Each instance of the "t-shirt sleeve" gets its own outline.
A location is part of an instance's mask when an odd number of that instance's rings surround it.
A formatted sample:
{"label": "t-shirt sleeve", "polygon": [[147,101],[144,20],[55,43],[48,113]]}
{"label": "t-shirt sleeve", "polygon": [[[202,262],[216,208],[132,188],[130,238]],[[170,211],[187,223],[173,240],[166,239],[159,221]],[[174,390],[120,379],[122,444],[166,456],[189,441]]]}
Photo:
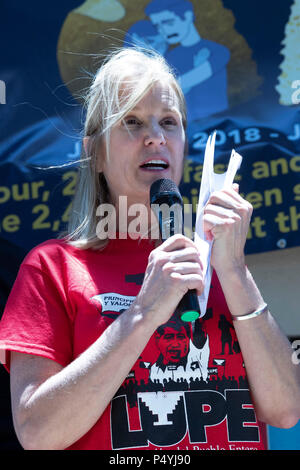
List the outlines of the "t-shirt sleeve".
{"label": "t-shirt sleeve", "polygon": [[208,59],[212,68],[212,70],[214,74],[218,72],[219,70],[223,70],[230,58],[230,53],[228,48],[220,44],[210,42],[210,45],[211,55]]}
{"label": "t-shirt sleeve", "polygon": [[64,289],[63,282],[57,277],[34,266],[25,263],[21,266],[7,302],[0,324],[0,358],[6,369],[10,371],[10,351],[32,354],[52,359],[65,367],[72,359],[72,321],[67,300],[67,294]]}

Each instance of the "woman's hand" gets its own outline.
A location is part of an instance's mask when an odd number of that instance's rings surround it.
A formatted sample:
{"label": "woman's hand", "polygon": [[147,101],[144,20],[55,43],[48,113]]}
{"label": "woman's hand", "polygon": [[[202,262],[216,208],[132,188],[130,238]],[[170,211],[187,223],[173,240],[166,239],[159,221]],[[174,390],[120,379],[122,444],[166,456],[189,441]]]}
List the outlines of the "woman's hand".
{"label": "woman's hand", "polygon": [[151,252],[142,287],[135,301],[141,312],[147,316],[156,327],[166,322],[171,317],[184,294],[191,289],[196,289],[199,296],[204,289],[203,280],[203,269],[199,253],[193,241],[182,235],[178,234],[171,237]]}
{"label": "woman's hand", "polygon": [[205,207],[203,220],[204,222],[204,231],[208,240],[213,240],[211,259],[211,263],[214,269],[219,273],[240,267],[245,265],[244,250],[250,221],[253,209],[251,205],[238,194],[238,184],[233,184],[232,189],[228,189],[214,192],[210,197]]}

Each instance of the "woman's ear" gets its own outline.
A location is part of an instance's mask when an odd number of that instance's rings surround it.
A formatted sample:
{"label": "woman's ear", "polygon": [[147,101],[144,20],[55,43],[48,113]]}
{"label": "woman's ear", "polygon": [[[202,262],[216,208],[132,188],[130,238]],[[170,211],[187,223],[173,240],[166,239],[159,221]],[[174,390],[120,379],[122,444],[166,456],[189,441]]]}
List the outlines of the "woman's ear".
{"label": "woman's ear", "polygon": [[90,155],[89,154],[88,147],[90,137],[88,136],[84,137],[83,138],[83,144],[86,156]]}
{"label": "woman's ear", "polygon": [[[91,159],[91,154],[90,150],[91,140],[90,142],[91,137],[90,136],[87,136],[83,137],[83,144],[85,152],[86,157],[88,158],[90,157]],[[96,171],[99,172],[99,173],[103,171],[102,164],[102,159],[98,158],[97,157],[96,166]]]}
{"label": "woman's ear", "polygon": [[102,173],[103,171],[103,166],[101,158],[98,157],[96,163],[96,170],[98,173]]}

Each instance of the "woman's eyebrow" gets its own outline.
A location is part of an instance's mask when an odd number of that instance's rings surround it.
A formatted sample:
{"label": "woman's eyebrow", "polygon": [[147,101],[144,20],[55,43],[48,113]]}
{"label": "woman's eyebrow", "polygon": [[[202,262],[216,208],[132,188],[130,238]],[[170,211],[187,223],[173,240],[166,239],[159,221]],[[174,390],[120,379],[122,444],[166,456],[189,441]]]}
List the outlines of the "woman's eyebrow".
{"label": "woman's eyebrow", "polygon": [[178,108],[175,106],[173,107],[167,107],[163,108],[163,111],[166,112],[170,112],[177,113],[178,115],[179,111]]}

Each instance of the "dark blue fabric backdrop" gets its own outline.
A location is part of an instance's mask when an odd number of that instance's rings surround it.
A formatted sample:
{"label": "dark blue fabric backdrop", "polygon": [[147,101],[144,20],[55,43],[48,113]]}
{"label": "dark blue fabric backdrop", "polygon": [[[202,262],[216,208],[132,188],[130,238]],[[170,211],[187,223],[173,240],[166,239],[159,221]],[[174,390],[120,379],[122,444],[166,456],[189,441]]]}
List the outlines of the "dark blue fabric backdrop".
{"label": "dark blue fabric backdrop", "polygon": [[[80,105],[75,100],[62,80],[57,59],[57,48],[58,38],[68,13],[83,2],[77,1],[53,2],[41,5],[35,0],[17,4],[3,0],[1,8],[0,41],[1,50],[0,79],[5,85],[6,104],[0,104],[0,167],[1,171],[0,192],[0,237],[11,245],[25,251],[47,238],[55,236],[63,227],[68,216],[66,212],[74,189],[76,166],[60,169],[46,169],[53,166],[76,160],[80,153],[80,133],[83,117]],[[217,130],[216,162],[220,171],[224,170],[233,147],[243,156],[243,162],[238,178],[241,193],[245,195],[254,206],[253,220],[246,249],[248,254],[294,246],[299,244],[300,159],[299,155],[300,129],[299,105],[281,105],[276,87],[284,58],[280,52],[293,1],[282,0],[277,2],[250,0],[239,1],[223,0],[224,7],[231,10],[235,20],[235,32],[243,37],[249,48],[261,82],[255,95],[220,112],[189,122],[189,163],[181,188],[188,201],[195,203],[197,198],[205,145],[208,136],[213,130]],[[297,99],[297,90],[290,89]],[[212,87],[212,103],[215,91]]]}

